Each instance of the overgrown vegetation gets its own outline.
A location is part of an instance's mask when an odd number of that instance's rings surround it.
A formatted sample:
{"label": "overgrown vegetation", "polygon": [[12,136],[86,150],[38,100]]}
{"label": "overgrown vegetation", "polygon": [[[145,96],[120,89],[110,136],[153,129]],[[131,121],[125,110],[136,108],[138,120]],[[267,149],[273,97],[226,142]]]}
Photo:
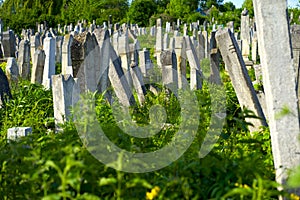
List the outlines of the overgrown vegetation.
{"label": "overgrown vegetation", "polygon": [[[12,88],[14,99],[8,102],[5,108],[0,110],[0,131],[1,135],[0,156],[0,195],[1,199],[143,199],[267,199],[276,199],[278,194],[289,195],[283,191],[278,193],[276,183],[274,179],[274,171],[270,145],[270,137],[268,129],[263,129],[258,133],[250,134],[246,128],[244,119],[248,114],[241,111],[231,84],[225,72],[223,72],[223,79],[226,92],[227,121],[219,140],[210,154],[204,158],[199,159],[198,154],[210,120],[210,93],[207,83],[204,83],[204,89],[196,92],[200,108],[200,123],[196,138],[188,150],[180,159],[174,162],[169,166],[154,172],[138,174],[121,172],[107,167],[99,162],[87,151],[79,137],[73,122],[65,123],[63,133],[54,134],[52,99],[51,91],[45,91],[41,86],[22,81]],[[169,139],[176,131],[176,126],[180,125],[180,109],[175,96],[170,95],[167,91],[162,89],[158,95],[148,94],[144,105],[131,108],[132,118],[140,123],[145,123],[151,105],[160,104],[165,108],[168,115],[167,123],[172,125],[154,137],[146,139],[135,139],[123,133],[117,126],[110,106],[102,95],[97,95],[95,112],[104,131],[110,139],[127,150],[137,152],[149,152],[156,148],[160,148],[167,144]],[[16,142],[6,140],[7,128],[16,126],[29,126],[33,127],[34,132],[31,136],[23,138]]]}

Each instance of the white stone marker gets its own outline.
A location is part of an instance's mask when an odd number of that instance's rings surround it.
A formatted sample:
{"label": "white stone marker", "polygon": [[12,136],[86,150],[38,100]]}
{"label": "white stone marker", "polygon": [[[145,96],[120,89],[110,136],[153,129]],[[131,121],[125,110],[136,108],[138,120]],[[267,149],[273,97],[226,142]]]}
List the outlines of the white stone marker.
{"label": "white stone marker", "polygon": [[46,36],[47,36],[44,40],[44,50],[46,55],[44,68],[43,75],[43,83],[42,81],[43,86],[47,89],[50,89],[51,87],[52,82],[51,81],[51,76],[55,74],[55,56],[56,44],[55,40],[51,35],[49,32]]}
{"label": "white stone marker", "polygon": [[8,140],[12,140],[14,141],[21,137],[28,136],[30,134],[32,134],[32,128],[30,127],[12,127],[14,128],[9,128],[7,132],[7,138]]}
{"label": "white stone marker", "polygon": [[[258,37],[260,57],[263,75],[263,82],[265,91],[271,137],[273,155],[276,174],[276,179],[278,183],[285,184],[288,177],[288,171],[300,165],[300,153],[299,130],[299,118],[296,91],[295,90],[295,73],[293,67],[292,54],[290,44],[289,29],[287,17],[287,2],[279,0],[253,0]],[[288,109],[289,113],[284,115],[279,113],[284,109]],[[293,192],[300,196],[300,189]]]}

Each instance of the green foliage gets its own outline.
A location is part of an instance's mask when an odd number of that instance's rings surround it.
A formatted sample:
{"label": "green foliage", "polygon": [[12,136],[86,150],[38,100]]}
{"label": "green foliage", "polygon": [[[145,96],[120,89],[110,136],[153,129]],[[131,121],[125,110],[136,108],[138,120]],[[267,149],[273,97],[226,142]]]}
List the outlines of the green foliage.
{"label": "green foliage", "polygon": [[251,0],[245,0],[242,6],[242,9],[246,8],[249,12],[250,19],[251,18],[255,17],[254,16],[254,14],[253,1]]}
{"label": "green foliage", "polygon": [[[53,118],[51,91],[46,91],[40,86],[22,82],[12,88],[14,100],[9,102],[7,108],[0,110],[1,127],[0,132],[2,136],[0,140],[0,185],[0,196],[4,199],[141,199],[153,197],[160,199],[226,199],[230,198],[239,199],[271,199],[284,192],[279,193],[276,189],[277,185],[274,180],[274,172],[270,141],[270,135],[268,129],[262,129],[259,133],[251,134],[244,128],[245,124],[244,119],[251,115],[241,112],[235,93],[226,73],[222,72],[226,95],[227,122],[217,143],[211,153],[202,159],[198,159],[198,153],[210,123],[211,107],[210,89],[208,83],[204,81],[202,90],[196,91],[200,112],[200,123],[196,138],[188,150],[182,157],[167,167],[158,171],[140,174],[135,174],[120,172],[107,167],[98,161],[87,151],[78,135],[73,122],[69,122],[63,125],[64,132],[59,134],[47,133],[48,128],[53,130],[54,126],[48,126],[49,118]],[[158,95],[148,93],[144,104],[131,108],[130,112],[133,120],[141,125],[148,123],[150,107],[158,104],[164,107],[167,113],[167,120],[168,126],[155,136],[145,139],[133,138],[122,132],[118,126],[111,107],[102,95],[96,95],[96,105],[95,109],[98,121],[110,140],[126,150],[136,152],[148,152],[165,146],[176,132],[180,122],[180,107],[175,96],[166,89],[157,87]],[[34,134],[14,142],[7,143],[5,136],[7,129],[13,126],[26,126],[33,126]]]}
{"label": "green foliage", "polygon": [[104,22],[108,20],[109,15],[113,15],[113,22],[118,22],[122,20],[126,15],[128,8],[128,4],[127,0],[121,0],[117,1],[111,0],[104,0],[100,1],[94,0],[62,0],[45,0],[47,1],[36,0],[32,1],[28,0],[21,1],[15,0],[8,0],[3,3],[0,9],[0,16],[6,26],[13,28],[16,32],[20,32],[24,28],[35,28],[37,23],[42,23],[46,20],[48,27],[54,27],[60,23],[67,23],[76,22],[79,20],[85,19],[91,22],[94,18],[99,24]]}
{"label": "green foliage", "polygon": [[48,128],[53,128],[54,124],[53,117],[53,113],[52,92],[44,90],[41,85],[28,84],[28,81],[21,81],[16,85],[12,85],[12,93],[13,99],[7,102],[5,108],[0,109],[0,119],[1,133],[2,138],[6,133],[7,129],[13,127],[26,127],[28,126],[33,128],[34,133],[46,133]]}
{"label": "green foliage", "polygon": [[127,14],[128,18],[129,19],[131,23],[137,24],[140,26],[149,26],[149,20],[152,15],[156,12],[157,6],[157,5],[154,0],[134,0],[131,4],[130,8]]}

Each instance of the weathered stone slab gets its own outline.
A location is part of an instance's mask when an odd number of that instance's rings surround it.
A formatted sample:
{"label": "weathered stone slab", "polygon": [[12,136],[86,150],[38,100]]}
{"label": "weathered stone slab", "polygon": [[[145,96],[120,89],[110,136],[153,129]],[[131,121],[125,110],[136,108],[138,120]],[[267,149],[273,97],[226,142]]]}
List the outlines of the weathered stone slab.
{"label": "weathered stone slab", "polygon": [[120,103],[124,106],[128,107],[136,104],[134,97],[132,93],[131,88],[128,82],[125,74],[123,70],[120,57],[118,57],[115,51],[111,45],[110,43],[110,58],[109,75],[109,79],[114,89],[114,91]]}
{"label": "weathered stone slab", "polygon": [[34,54],[38,47],[41,46],[40,39],[40,35],[38,31],[35,35],[30,37],[30,52],[32,63],[34,62]]}
{"label": "weathered stone slab", "polygon": [[16,57],[15,52],[16,54],[16,40],[14,32],[11,30],[7,30],[9,31],[3,32],[2,43],[4,52],[4,56],[5,58],[12,57]]}
{"label": "weathered stone slab", "polygon": [[144,77],[147,77],[148,73],[147,73],[152,67],[153,69],[153,65],[150,58],[150,52],[146,49],[141,50],[143,51],[139,51],[139,66]]}
{"label": "weathered stone slab", "polygon": [[69,74],[73,76],[72,60],[71,57],[71,48],[73,40],[73,36],[69,34],[68,34],[64,36],[64,38],[62,48],[62,74]]}
{"label": "weathered stone slab", "polygon": [[18,138],[28,136],[30,134],[32,134],[32,128],[30,127],[12,127],[14,128],[9,128],[7,131],[7,140],[9,140],[16,141]]}
{"label": "weathered stone slab", "polygon": [[6,106],[5,105],[5,104],[8,100],[12,98],[12,95],[11,94],[8,80],[5,74],[0,67],[0,107]]}
{"label": "weathered stone slab", "polygon": [[260,104],[247,71],[246,67],[234,36],[229,30],[219,30],[216,35],[216,39],[223,59],[226,64],[233,86],[240,104],[242,108],[246,107],[248,109],[254,112],[254,114],[261,119],[251,118],[247,118],[246,121],[254,125],[249,127],[250,132],[258,131],[261,126],[267,126],[266,120]]}
{"label": "weathered stone slab", "polygon": [[57,36],[56,39],[56,50],[55,55],[56,63],[60,63],[61,65],[62,61],[62,49],[63,41],[64,37],[62,36]]}
{"label": "weathered stone slab", "polygon": [[187,59],[190,65],[190,86],[191,90],[197,89],[201,89],[202,87],[202,73],[200,65],[200,62],[197,56],[197,54],[193,44],[189,36],[185,38],[186,42],[186,49]]}
{"label": "weathered stone slab", "polygon": [[16,59],[14,57],[10,57],[7,59],[6,70],[6,74],[8,79],[12,84],[12,82],[17,83],[20,75],[19,73],[19,69]]}
{"label": "weathered stone slab", "polygon": [[210,46],[210,70],[211,74],[209,80],[210,78],[210,82],[217,85],[221,85],[222,81],[221,82],[220,71],[220,53],[217,47],[216,38],[215,40],[216,31],[212,31],[211,33]]}
{"label": "weathered stone slab", "polygon": [[74,91],[78,91],[79,93],[79,87],[76,77],[75,79],[70,75],[65,75],[59,74],[61,75],[53,75],[52,77],[53,85],[52,89],[53,97],[54,116],[55,120],[56,130],[61,130],[61,124],[63,124],[70,119],[71,115],[71,108],[74,103],[73,101],[74,99],[74,95],[79,95],[74,93]]}
{"label": "weathered stone slab", "polygon": [[20,76],[21,78],[29,80],[30,78],[30,42],[27,40],[21,40],[20,44],[19,45],[18,62]]}
{"label": "weathered stone slab", "polygon": [[43,80],[43,74],[45,63],[46,55],[44,51],[40,46],[35,52],[33,62],[31,77],[31,83],[37,83],[42,84]]}
{"label": "weathered stone slab", "polygon": [[167,88],[170,88],[174,93],[174,91],[176,92],[178,88],[178,81],[177,64],[177,60],[175,51],[174,50],[172,51],[162,51],[160,56],[162,65],[162,81],[163,85],[167,86]]}
{"label": "weathered stone slab", "polygon": [[[295,80],[295,72],[293,67],[292,54],[290,45],[289,28],[286,12],[287,6],[286,1],[273,1],[267,0],[261,1],[257,0],[253,0],[257,29],[257,33],[259,40],[259,49],[263,75],[263,84],[265,90],[270,129],[273,155],[277,182],[285,184],[288,177],[288,171],[298,166],[300,162],[299,123],[299,119]],[[299,188],[292,192],[300,196],[300,190]],[[284,110],[288,110],[289,114],[281,114]]]}
{"label": "weathered stone slab", "polygon": [[45,36],[47,36],[44,40],[44,47],[45,55],[46,55],[44,68],[43,75],[43,83],[42,81],[43,86],[47,89],[50,89],[51,87],[52,82],[51,79],[52,75],[55,75],[55,54],[56,46],[55,39],[49,33]]}
{"label": "weathered stone slab", "polygon": [[88,32],[84,32],[80,34],[76,36],[75,36],[71,46],[71,55],[73,71],[73,76],[79,79],[80,91],[83,92],[89,91],[94,92],[97,90],[96,67],[99,63],[96,63],[97,55],[99,58],[98,44],[94,34],[93,35]]}
{"label": "weathered stone slab", "polygon": [[186,45],[185,38],[181,36],[177,36],[179,37],[175,37],[175,51],[177,60],[177,64],[178,80],[178,88],[182,88],[183,84],[184,81],[182,80],[183,78],[186,79],[186,57],[187,59],[186,52]]}
{"label": "weathered stone slab", "polygon": [[140,104],[143,104],[145,100],[146,90],[145,83],[144,85],[143,77],[142,73],[140,69],[137,65],[137,63],[133,62],[131,64],[131,71],[130,69],[132,79],[133,81],[133,85],[137,94],[138,98]]}
{"label": "weathered stone slab", "polygon": [[242,42],[242,55],[244,59],[244,60],[248,60],[248,57],[250,53],[250,29],[249,22],[250,24],[248,10],[246,8],[242,11],[241,16],[241,35],[240,35]]}

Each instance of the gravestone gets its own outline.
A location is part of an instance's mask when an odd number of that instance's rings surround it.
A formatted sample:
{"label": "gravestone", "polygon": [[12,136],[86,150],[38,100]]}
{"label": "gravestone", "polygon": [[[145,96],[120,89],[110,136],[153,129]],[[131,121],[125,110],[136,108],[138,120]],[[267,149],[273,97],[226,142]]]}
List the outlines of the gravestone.
{"label": "gravestone", "polygon": [[166,87],[171,89],[176,94],[177,94],[178,84],[177,62],[176,54],[174,50],[172,51],[166,50],[161,52],[161,57],[160,55],[162,66],[162,82]]}
{"label": "gravestone", "polygon": [[[276,174],[276,179],[278,183],[285,185],[288,177],[288,172],[298,166],[300,162],[299,123],[299,119],[295,80],[295,73],[291,56],[292,54],[290,44],[289,27],[286,12],[287,6],[286,1],[273,1],[267,0],[263,1],[253,0],[256,22],[260,57],[263,75],[263,83],[265,91],[270,129],[272,149]],[[300,189],[298,188],[290,192],[300,195]],[[288,109],[289,113],[284,115],[280,115],[281,111]]]}
{"label": "gravestone", "polygon": [[55,55],[56,63],[58,63],[62,64],[62,49],[63,41],[64,37],[62,36],[57,36],[56,39],[56,50]]}
{"label": "gravestone", "polygon": [[[291,28],[291,37],[293,56],[293,66],[296,73],[296,86],[297,96],[299,100],[300,94],[300,57],[300,38],[299,40],[300,34],[300,26],[298,25],[292,25]],[[300,102],[298,99],[298,103],[300,106]]]}
{"label": "gravestone", "polygon": [[176,54],[177,62],[178,81],[178,88],[182,88],[183,84],[183,78],[186,78],[186,57],[187,59],[186,52],[186,45],[185,38],[181,36],[177,37],[175,37],[175,49],[174,49]]}
{"label": "gravestone", "polygon": [[[98,65],[96,65],[96,74],[97,88],[99,93],[101,93],[105,92],[108,86],[109,82],[108,74],[110,58],[110,34],[108,30],[100,30],[102,31],[95,30],[94,34],[95,34],[98,44],[98,49],[96,49],[100,52],[98,54],[99,56],[96,55],[96,57]],[[107,98],[111,97],[107,95],[109,94],[105,94]]]}
{"label": "gravestone", "polygon": [[205,57],[205,39],[200,30],[198,33],[198,46],[196,50],[197,50],[197,55],[200,63]]}
{"label": "gravestone", "polygon": [[188,61],[190,65],[190,86],[191,90],[198,89],[202,89],[202,72],[200,66],[200,62],[197,56],[197,54],[193,44],[189,36],[185,38],[186,42],[186,52]]}
{"label": "gravestone", "polygon": [[148,71],[153,67],[152,64],[150,57],[150,52],[146,49],[145,48],[141,51],[139,51],[139,66],[144,77],[147,77],[148,75]]}
{"label": "gravestone", "polygon": [[26,79],[29,80],[30,78],[30,42],[27,40],[22,40],[19,45],[18,62],[20,77],[22,77],[22,79]]}
{"label": "gravestone", "polygon": [[20,75],[19,73],[19,69],[16,59],[14,57],[10,57],[7,59],[6,70],[6,74],[8,79],[10,83],[15,82],[13,83],[17,83]]}
{"label": "gravestone", "polygon": [[43,45],[46,57],[45,59],[45,63],[43,73],[43,79],[42,83],[43,85],[46,89],[50,89],[52,84],[52,80],[51,79],[52,75],[55,75],[55,56],[56,44],[55,40],[51,35],[49,32],[46,34],[46,38],[44,40],[44,45]]}
{"label": "gravestone", "polygon": [[4,52],[4,56],[5,58],[12,57],[16,57],[16,40],[14,32],[11,30],[7,30],[9,31],[3,32],[2,44]]}
{"label": "gravestone", "polygon": [[7,131],[7,140],[16,141],[18,138],[28,136],[30,134],[32,134],[32,128],[30,127],[12,127],[14,128],[9,128]]}
{"label": "gravestone", "polygon": [[34,63],[34,55],[36,50],[40,45],[41,47],[40,39],[40,35],[38,31],[35,35],[30,37],[30,52],[32,63]]}
{"label": "gravestone", "polygon": [[2,68],[0,68],[0,108],[5,106],[6,102],[10,99],[12,98],[12,95],[11,94],[8,80],[5,74],[2,70]]}
{"label": "gravestone", "polygon": [[169,34],[167,33],[164,34],[163,43],[163,49],[168,49],[169,47],[169,40],[170,42]]}
{"label": "gravestone", "polygon": [[255,31],[254,34],[252,38],[252,60],[254,64],[256,64],[258,60],[258,41],[257,34]]}
{"label": "gravestone", "polygon": [[71,48],[73,40],[73,36],[70,34],[68,34],[64,36],[62,48],[62,74],[64,75],[69,74],[73,76],[72,60],[71,57]]}
{"label": "gravestone", "polygon": [[242,42],[242,49],[241,47],[243,59],[246,61],[249,60],[248,57],[250,53],[250,37],[249,18],[249,14],[247,9],[245,7],[241,14],[241,35],[240,35]]}
{"label": "gravestone", "polygon": [[133,81],[133,85],[137,94],[138,99],[140,104],[143,104],[145,100],[146,90],[146,88],[143,80],[143,76],[141,71],[139,67],[138,67],[136,62],[132,61],[131,65],[130,66],[131,68],[130,73],[131,71],[131,76]]}
{"label": "gravestone", "polygon": [[136,104],[134,97],[132,93],[131,88],[127,80],[126,75],[123,70],[121,60],[119,56],[118,56],[113,48],[109,42],[110,55],[109,78],[110,82],[114,89],[114,91],[121,105],[128,107]]}
{"label": "gravestone", "polygon": [[160,19],[157,19],[156,28],[157,32],[156,30],[156,42],[155,46],[156,54],[157,63],[158,67],[161,67],[160,58],[160,54],[162,50],[163,52],[163,45],[164,47],[163,40],[163,34],[162,23],[162,19],[158,18]]}
{"label": "gravestone", "polygon": [[217,85],[221,85],[222,81],[221,82],[220,71],[220,53],[218,50],[216,41],[215,37],[216,33],[216,31],[212,31],[211,33],[210,48],[210,82]]}
{"label": "gravestone", "polygon": [[45,63],[46,55],[44,51],[40,46],[35,52],[33,56],[34,56],[32,69],[31,78],[31,83],[37,83],[42,84],[43,80],[43,75],[44,67]]}
{"label": "gravestone", "polygon": [[259,117],[259,119],[253,118],[246,118],[246,121],[254,125],[248,127],[250,132],[259,131],[260,126],[267,126],[266,120],[260,104],[250,78],[237,43],[234,36],[229,29],[225,30],[219,30],[216,35],[216,39],[223,59],[227,67],[228,72],[230,76],[233,86],[242,109],[246,108],[254,112],[255,115]]}
{"label": "gravestone", "polygon": [[60,125],[64,123],[69,120],[70,120],[71,114],[71,108],[76,102],[74,101],[75,97],[75,96],[79,96],[80,91],[79,88],[78,81],[75,77],[75,79],[70,75],[65,75],[59,74],[61,75],[53,75],[52,77],[53,85],[52,89],[53,99],[54,114],[56,130],[58,131],[62,130]]}
{"label": "gravestone", "polygon": [[209,58],[209,41],[208,43],[209,39],[208,33],[205,29],[203,32],[202,30],[202,35],[204,39],[204,46],[205,50],[204,48],[205,52],[204,50],[205,56],[205,58]]}
{"label": "gravestone", "polygon": [[89,91],[94,92],[97,90],[96,65],[100,64],[96,62],[99,55],[99,51],[97,51],[98,45],[95,35],[88,32],[84,32],[76,36],[75,36],[71,46],[71,55],[73,71],[73,76],[78,79],[80,87],[80,91],[83,92]]}

